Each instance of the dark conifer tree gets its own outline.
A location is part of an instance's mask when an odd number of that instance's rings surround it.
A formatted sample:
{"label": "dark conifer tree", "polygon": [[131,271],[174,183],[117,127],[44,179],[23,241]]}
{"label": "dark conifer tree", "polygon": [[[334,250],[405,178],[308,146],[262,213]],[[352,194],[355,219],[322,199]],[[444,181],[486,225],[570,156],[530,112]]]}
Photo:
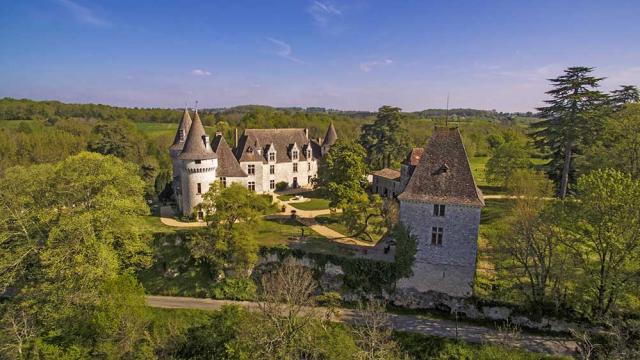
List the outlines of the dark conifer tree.
{"label": "dark conifer tree", "polygon": [[613,90],[610,95],[610,99],[611,105],[614,110],[618,110],[628,103],[635,103],[640,102],[640,93],[637,87],[632,85],[621,85],[618,90]]}
{"label": "dark conifer tree", "polygon": [[407,132],[402,123],[401,108],[384,105],[379,109],[374,123],[363,125],[359,141],[362,146],[367,150],[367,162],[372,168],[377,169],[391,166],[391,162],[401,160],[406,154],[409,148]]}
{"label": "dark conifer tree", "polygon": [[545,101],[548,105],[537,109],[545,119],[532,125],[539,130],[533,134],[537,144],[540,149],[548,154],[550,175],[559,183],[558,194],[562,199],[566,196],[569,183],[572,179],[573,168],[572,159],[576,151],[579,151],[580,146],[594,138],[594,135],[601,129],[609,97],[596,89],[602,79],[591,75],[593,68],[589,67],[570,67],[565,70],[564,74],[554,79],[548,79],[554,88],[546,93],[552,98]]}

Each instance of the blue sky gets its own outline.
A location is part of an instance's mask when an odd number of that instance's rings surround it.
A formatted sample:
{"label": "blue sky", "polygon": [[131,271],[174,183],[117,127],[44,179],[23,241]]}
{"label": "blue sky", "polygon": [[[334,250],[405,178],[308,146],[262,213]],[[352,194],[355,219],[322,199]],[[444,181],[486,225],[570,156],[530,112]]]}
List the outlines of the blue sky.
{"label": "blue sky", "polygon": [[275,106],[319,106],[342,109],[373,110],[384,104],[397,105],[408,111],[445,106],[448,92],[453,106],[508,111],[528,111],[541,104],[548,86],[545,79],[559,74],[566,66],[579,65],[596,66],[598,75],[607,76],[602,89],[609,90],[620,84],[640,84],[640,1],[487,0],[395,1],[279,1],[51,0],[0,1],[0,96],[147,107],[180,107],[198,100],[203,108],[249,104],[263,104]]}

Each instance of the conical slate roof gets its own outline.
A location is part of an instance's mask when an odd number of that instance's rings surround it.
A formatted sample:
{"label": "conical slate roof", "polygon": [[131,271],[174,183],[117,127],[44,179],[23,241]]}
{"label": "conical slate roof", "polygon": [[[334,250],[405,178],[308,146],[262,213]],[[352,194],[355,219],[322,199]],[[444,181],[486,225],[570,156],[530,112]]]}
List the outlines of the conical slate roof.
{"label": "conical slate roof", "polygon": [[187,137],[182,151],[178,158],[182,160],[204,160],[217,158],[211,147],[210,144],[206,144],[206,132],[196,109],[192,124]]}
{"label": "conical slate roof", "polygon": [[218,160],[217,177],[244,177],[248,176],[243,170],[238,162],[231,149],[222,135],[223,134],[217,133],[212,143],[212,147],[217,156]]}
{"label": "conical slate roof", "polygon": [[337,140],[337,135],[333,122],[331,122],[329,127],[324,137],[322,145],[325,146],[329,146],[334,145]]}
{"label": "conical slate roof", "polygon": [[191,118],[187,109],[185,108],[183,115],[178,127],[173,143],[170,148],[172,150],[182,150],[190,128],[192,124]]}
{"label": "conical slate roof", "polygon": [[403,193],[398,196],[399,201],[417,201],[438,204],[444,204],[478,206],[485,206],[480,190],[476,186],[459,130],[455,128],[436,128],[427,145]]}

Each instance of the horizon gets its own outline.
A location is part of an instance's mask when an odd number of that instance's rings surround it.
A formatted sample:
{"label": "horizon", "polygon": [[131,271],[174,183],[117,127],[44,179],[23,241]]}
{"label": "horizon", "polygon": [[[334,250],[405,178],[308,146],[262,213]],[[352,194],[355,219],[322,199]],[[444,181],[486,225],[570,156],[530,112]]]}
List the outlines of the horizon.
{"label": "horizon", "polygon": [[595,75],[605,77],[601,89],[608,92],[620,85],[640,85],[640,51],[634,42],[640,32],[640,24],[635,20],[640,4],[632,1],[619,1],[614,4],[588,0],[577,5],[547,1],[526,4],[507,2],[410,2],[390,5],[377,1],[286,1],[275,3],[214,3],[197,1],[167,2],[142,1],[131,3],[120,1],[95,2],[83,0],[39,0],[32,2],[9,2],[0,16],[0,48],[12,50],[0,52],[0,98],[6,97],[144,108],[181,108],[198,100],[201,108],[227,108],[251,104],[275,107],[320,107],[344,111],[373,111],[386,104],[400,107],[406,112],[445,108],[448,93],[451,107],[524,113],[542,105],[550,86],[547,79],[560,75],[567,66],[595,66]]}

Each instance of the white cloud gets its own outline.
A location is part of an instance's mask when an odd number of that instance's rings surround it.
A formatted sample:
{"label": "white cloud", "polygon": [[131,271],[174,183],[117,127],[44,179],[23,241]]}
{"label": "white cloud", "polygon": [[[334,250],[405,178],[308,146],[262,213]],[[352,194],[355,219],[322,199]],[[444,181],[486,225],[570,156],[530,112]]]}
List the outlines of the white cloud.
{"label": "white cloud", "polygon": [[59,3],[69,10],[78,21],[98,27],[106,27],[111,26],[111,23],[108,21],[95,15],[92,10],[75,2],[71,0],[58,0]]}
{"label": "white cloud", "polygon": [[277,48],[274,53],[281,57],[297,63],[306,63],[298,58],[292,56],[292,49],[290,45],[284,41],[269,37],[268,36],[267,40],[273,44],[275,44]]}
{"label": "white cloud", "polygon": [[327,24],[332,17],[341,16],[343,12],[337,8],[333,5],[327,2],[313,1],[309,7],[308,6],[307,12],[312,16],[316,23],[323,26]]}
{"label": "white cloud", "polygon": [[364,72],[368,72],[372,71],[375,67],[383,66],[392,64],[394,62],[390,59],[382,59],[384,60],[379,60],[364,62],[360,64],[360,69]]}
{"label": "white cloud", "polygon": [[212,75],[212,73],[206,70],[200,69],[195,69],[191,71],[191,74],[197,76],[208,76]]}

